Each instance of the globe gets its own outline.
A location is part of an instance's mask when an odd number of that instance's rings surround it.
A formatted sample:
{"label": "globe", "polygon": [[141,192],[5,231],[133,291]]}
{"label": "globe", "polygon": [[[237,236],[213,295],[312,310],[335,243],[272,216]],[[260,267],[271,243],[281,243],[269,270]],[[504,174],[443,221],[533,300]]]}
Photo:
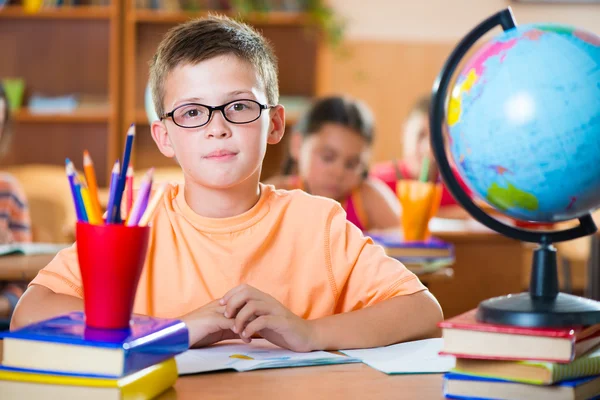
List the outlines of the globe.
{"label": "globe", "polygon": [[471,190],[500,212],[514,219],[548,223],[573,219],[587,214],[600,206],[600,37],[590,32],[564,25],[546,23],[523,25],[506,30],[483,44],[473,55],[464,61],[449,94],[446,117],[450,153],[460,175]]}
{"label": "globe", "polygon": [[[482,21],[464,36],[450,54],[433,85],[430,113],[431,145],[442,177],[450,192],[472,217],[489,228],[512,239],[538,244],[533,252],[529,291],[490,298],[478,303],[476,318],[483,322],[531,327],[570,327],[600,323],[600,302],[559,292],[556,243],[593,234],[598,231],[590,213],[600,206],[600,36],[572,27],[549,23],[518,26],[509,7]],[[475,194],[512,219],[551,224],[555,222],[577,218],[579,225],[559,230],[522,229],[492,217],[465,192],[452,168],[450,157],[455,162],[457,173]],[[471,56],[467,56],[477,43],[498,25],[504,31],[482,44]]]}

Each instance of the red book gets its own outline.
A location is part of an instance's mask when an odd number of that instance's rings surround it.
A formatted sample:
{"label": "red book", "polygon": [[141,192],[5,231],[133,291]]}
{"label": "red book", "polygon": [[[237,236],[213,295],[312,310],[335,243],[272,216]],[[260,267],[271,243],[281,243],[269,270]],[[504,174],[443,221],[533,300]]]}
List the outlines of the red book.
{"label": "red book", "polygon": [[566,363],[573,361],[576,357],[583,354],[600,343],[600,324],[584,327],[558,328],[528,328],[479,322],[476,318],[476,309],[442,322],[438,326],[442,328],[444,343],[441,354],[451,355],[461,358],[474,358],[487,359],[544,361]]}

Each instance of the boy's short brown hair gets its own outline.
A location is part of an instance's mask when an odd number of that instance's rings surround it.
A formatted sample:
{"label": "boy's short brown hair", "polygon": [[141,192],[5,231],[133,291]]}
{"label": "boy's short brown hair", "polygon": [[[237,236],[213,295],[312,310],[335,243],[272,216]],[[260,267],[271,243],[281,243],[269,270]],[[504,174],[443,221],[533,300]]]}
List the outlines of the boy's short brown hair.
{"label": "boy's short brown hair", "polygon": [[248,25],[224,16],[211,16],[186,22],[171,29],[162,40],[151,63],[150,70],[150,82],[155,109],[159,117],[165,114],[163,102],[165,91],[164,84],[169,73],[179,65],[188,64],[195,64],[222,55],[234,55],[251,64],[256,70],[261,79],[264,86],[269,104],[277,104],[279,100],[279,92],[277,74],[277,62],[272,47],[262,35]]}

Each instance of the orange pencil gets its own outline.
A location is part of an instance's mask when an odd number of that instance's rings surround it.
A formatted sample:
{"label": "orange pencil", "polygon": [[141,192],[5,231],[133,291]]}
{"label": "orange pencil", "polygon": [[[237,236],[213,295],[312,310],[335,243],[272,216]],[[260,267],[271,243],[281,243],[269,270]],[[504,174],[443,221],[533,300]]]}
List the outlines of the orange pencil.
{"label": "orange pencil", "polygon": [[91,205],[94,211],[95,215],[102,216],[102,210],[99,202],[96,176],[92,160],[87,150],[84,151],[83,167],[88,189],[90,197]]}
{"label": "orange pencil", "polygon": [[134,173],[133,166],[129,165],[126,176],[126,190],[125,194],[126,198],[126,214],[128,217],[133,205],[133,189]]}

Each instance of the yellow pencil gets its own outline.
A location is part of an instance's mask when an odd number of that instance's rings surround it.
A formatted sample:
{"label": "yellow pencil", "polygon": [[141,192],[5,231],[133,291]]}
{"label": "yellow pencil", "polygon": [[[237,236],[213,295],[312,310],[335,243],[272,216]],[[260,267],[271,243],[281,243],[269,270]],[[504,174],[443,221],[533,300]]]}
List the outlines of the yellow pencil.
{"label": "yellow pencil", "polygon": [[87,149],[84,152],[83,166],[84,164],[84,173],[85,175],[90,197],[91,205],[94,209],[96,215],[102,215],[102,209],[99,202],[98,196],[97,183],[96,176],[92,160]]}
{"label": "yellow pencil", "polygon": [[81,194],[86,211],[89,223],[95,225],[100,225],[102,222],[101,216],[98,215],[96,209],[93,207],[89,190],[86,184],[84,179],[79,175],[79,179],[81,187]]}
{"label": "yellow pencil", "polygon": [[147,207],[138,224],[138,226],[147,226],[155,212],[157,207],[165,192],[168,185],[169,184],[165,183],[160,186],[156,191]]}

